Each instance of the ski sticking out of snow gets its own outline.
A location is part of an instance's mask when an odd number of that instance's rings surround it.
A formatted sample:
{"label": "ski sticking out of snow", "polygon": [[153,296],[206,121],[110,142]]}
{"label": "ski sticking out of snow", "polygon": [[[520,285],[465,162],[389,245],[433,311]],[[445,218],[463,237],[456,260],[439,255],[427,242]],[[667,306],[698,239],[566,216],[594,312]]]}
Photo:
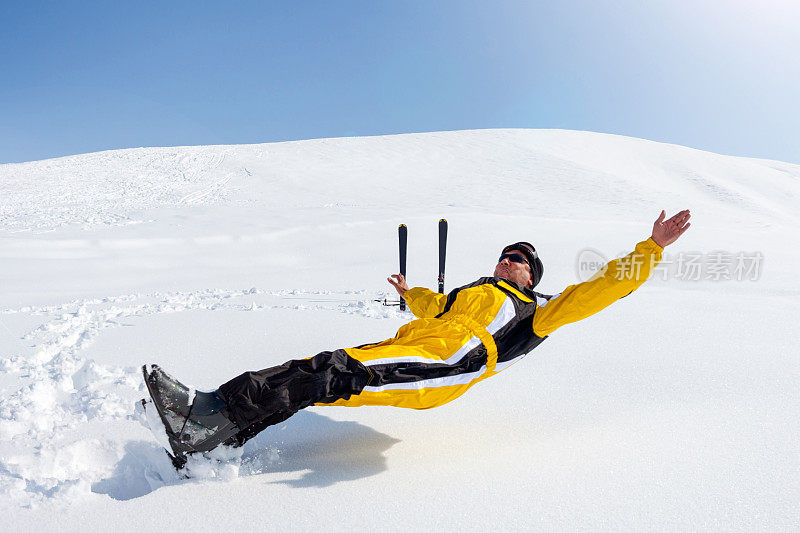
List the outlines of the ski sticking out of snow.
{"label": "ski sticking out of snow", "polygon": [[446,246],[447,240],[448,224],[445,219],[441,219],[438,224],[439,242],[439,264],[438,287],[438,292],[444,294],[444,289],[445,266],[446,254]]}
{"label": "ski sticking out of snow", "polygon": [[[399,248],[399,272],[405,279],[406,273],[407,245],[407,228],[405,224],[400,224],[398,228]],[[399,306],[401,311],[406,311],[406,301],[401,297]]]}

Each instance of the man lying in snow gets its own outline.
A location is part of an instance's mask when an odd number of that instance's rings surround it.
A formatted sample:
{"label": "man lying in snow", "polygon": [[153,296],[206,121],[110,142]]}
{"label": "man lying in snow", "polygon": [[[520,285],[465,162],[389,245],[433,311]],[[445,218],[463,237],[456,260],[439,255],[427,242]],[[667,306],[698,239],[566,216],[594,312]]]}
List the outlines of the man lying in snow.
{"label": "man lying in snow", "polygon": [[676,241],[688,228],[690,213],[685,209],[666,221],[663,210],[656,221],[650,238],[637,244],[631,255],[611,261],[588,281],[570,286],[552,297],[533,291],[543,275],[543,265],[533,245],[521,241],[503,248],[492,277],[484,277],[444,295],[419,286],[409,289],[402,275],[393,275],[388,279],[417,318],[399,329],[395,337],[378,343],[323,352],[304,360],[293,360],[276,367],[239,375],[212,392],[194,392],[169,376],[155,364],[144,366],[145,382],[164,425],[176,467],[181,468],[188,453],[208,451],[221,444],[240,446],[268,426],[281,422],[303,408],[313,405],[361,406],[366,405],[386,405],[418,409],[434,408],[458,397],[475,383],[494,375],[515,363],[561,326],[586,318],[634,291],[646,281],[659,261],[664,247]]}

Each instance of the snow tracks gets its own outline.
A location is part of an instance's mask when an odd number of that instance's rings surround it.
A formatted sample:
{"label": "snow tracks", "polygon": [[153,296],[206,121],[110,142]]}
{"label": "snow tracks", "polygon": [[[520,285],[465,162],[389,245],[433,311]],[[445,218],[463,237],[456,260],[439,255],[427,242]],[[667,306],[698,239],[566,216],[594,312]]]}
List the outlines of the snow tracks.
{"label": "snow tracks", "polygon": [[[146,430],[140,426],[133,406],[145,393],[138,365],[149,361],[130,361],[131,366],[102,365],[86,356],[86,349],[105,331],[144,317],[195,310],[256,312],[267,309],[303,310],[316,309],[380,318],[397,317],[396,308],[381,307],[362,291],[340,293],[298,290],[268,291],[252,288],[243,290],[210,289],[191,292],[136,294],[75,301],[59,305],[0,310],[0,321],[9,323],[13,317],[41,323],[10,346],[13,354],[0,356],[0,495],[21,506],[31,506],[46,501],[61,501],[80,495],[99,493],[125,498],[147,493],[158,485],[175,480],[165,456]],[[222,470],[196,464],[196,471],[211,477],[220,477]],[[3,323],[7,340],[10,329]]]}

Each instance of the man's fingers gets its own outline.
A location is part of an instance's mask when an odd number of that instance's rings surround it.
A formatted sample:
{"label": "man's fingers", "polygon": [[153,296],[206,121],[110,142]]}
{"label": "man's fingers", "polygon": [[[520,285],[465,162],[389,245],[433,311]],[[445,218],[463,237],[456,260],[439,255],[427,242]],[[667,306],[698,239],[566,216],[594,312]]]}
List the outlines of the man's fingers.
{"label": "man's fingers", "polygon": [[405,282],[404,276],[402,274],[398,274],[396,275],[390,275],[390,277],[386,279],[389,283],[396,287],[398,287],[403,283]]}
{"label": "man's fingers", "polygon": [[678,213],[669,219],[667,223],[675,224],[680,226],[688,220],[691,216],[688,210],[685,210]]}
{"label": "man's fingers", "polygon": [[689,221],[691,214],[688,208],[677,213],[664,222],[665,210],[663,210],[654,224],[652,237],[655,242],[663,247],[669,245],[682,235],[690,226]]}

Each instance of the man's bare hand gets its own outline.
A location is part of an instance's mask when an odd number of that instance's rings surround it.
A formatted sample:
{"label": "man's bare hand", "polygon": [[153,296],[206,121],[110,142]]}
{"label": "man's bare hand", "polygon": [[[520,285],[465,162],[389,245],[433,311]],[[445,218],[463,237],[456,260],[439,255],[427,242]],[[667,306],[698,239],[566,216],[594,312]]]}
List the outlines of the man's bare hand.
{"label": "man's bare hand", "polygon": [[401,297],[403,297],[405,292],[409,289],[404,277],[401,273],[396,275],[391,275],[387,280],[396,290]]}
{"label": "man's bare hand", "polygon": [[662,210],[660,215],[654,224],[651,237],[657,244],[663,248],[676,241],[690,226],[689,219],[691,215],[689,209],[681,211],[666,221],[664,220],[666,212]]}

